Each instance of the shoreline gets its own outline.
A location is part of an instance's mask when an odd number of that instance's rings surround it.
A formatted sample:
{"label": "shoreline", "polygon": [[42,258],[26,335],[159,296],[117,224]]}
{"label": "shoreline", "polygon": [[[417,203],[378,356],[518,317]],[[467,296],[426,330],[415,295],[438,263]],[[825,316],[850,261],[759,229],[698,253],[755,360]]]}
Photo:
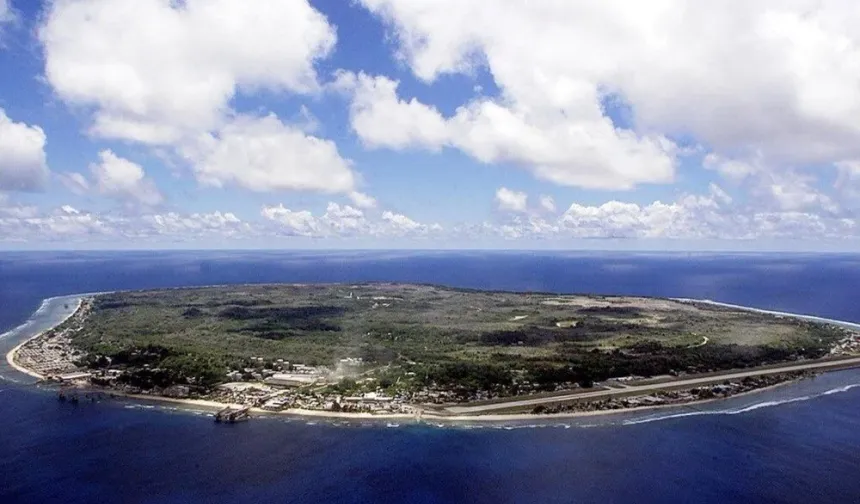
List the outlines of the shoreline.
{"label": "shoreline", "polygon": [[735,309],[780,317],[787,317],[814,322],[837,325],[845,328],[849,328],[855,330],[860,330],[860,323],[825,318],[813,315],[777,311],[746,306],[705,299],[681,298],[667,298],[672,300],[684,303],[697,303]]}
{"label": "shoreline", "polygon": [[[276,417],[281,416],[300,418],[342,419],[372,421],[406,421],[440,423],[496,422],[530,420],[550,421],[560,419],[597,417],[697,406],[758,393],[798,382],[801,378],[796,378],[779,383],[725,397],[700,400],[681,403],[613,409],[556,413],[548,414],[520,413],[473,415],[443,415],[427,411],[416,405],[417,413],[395,413],[379,414],[300,409],[292,409],[280,411],[272,411],[252,406],[249,411],[255,415]],[[138,401],[149,401],[184,406],[186,410],[194,407],[216,410],[232,407],[237,408],[244,405],[225,403],[204,399],[184,399],[145,394],[134,394],[108,389],[94,387],[90,389],[104,393],[113,398],[123,398]],[[106,293],[100,292],[46,298],[40,308],[48,301],[61,298],[77,298],[77,306],[74,310],[54,325],[22,341],[6,354],[6,360],[13,369],[30,377],[45,380],[45,376],[24,367],[15,362],[16,353],[27,344],[59,326],[79,312],[85,298]],[[827,319],[810,315],[779,312],[703,299],[677,298],[666,298],[680,302],[710,304],[755,312],[839,325],[860,330],[860,324],[852,322]],[[821,372],[839,371],[847,368],[838,368],[832,369],[825,369]]]}
{"label": "shoreline", "polygon": [[[15,358],[18,352],[22,347],[45,334],[47,332],[52,330],[61,325],[78,313],[82,307],[84,298],[88,296],[86,293],[79,295],[72,295],[68,297],[73,297],[77,296],[77,304],[74,310],[61,320],[54,325],[24,340],[9,351],[6,355],[6,361],[12,368],[19,372],[40,380],[46,380],[45,376],[22,366],[15,362]],[[43,304],[48,301],[55,299],[59,299],[60,297],[44,299]]]}
{"label": "shoreline", "polygon": [[[383,421],[408,421],[416,423],[442,423],[446,424],[521,421],[544,421],[596,417],[664,410],[676,408],[700,406],[725,400],[753,395],[797,383],[805,378],[797,378],[722,398],[706,399],[682,403],[612,409],[544,414],[522,413],[476,415],[441,415],[424,412],[420,415],[400,413],[381,414],[340,412],[302,409],[293,409],[278,411],[272,411],[250,406],[249,412],[259,416],[276,418],[281,417],[291,417],[299,419],[354,420],[382,422]],[[229,407],[240,408],[245,406],[238,404],[224,403],[203,399],[183,399],[144,394],[133,394],[104,389],[93,389],[107,394],[113,398],[177,405],[191,411],[192,407],[209,409],[216,411]]]}

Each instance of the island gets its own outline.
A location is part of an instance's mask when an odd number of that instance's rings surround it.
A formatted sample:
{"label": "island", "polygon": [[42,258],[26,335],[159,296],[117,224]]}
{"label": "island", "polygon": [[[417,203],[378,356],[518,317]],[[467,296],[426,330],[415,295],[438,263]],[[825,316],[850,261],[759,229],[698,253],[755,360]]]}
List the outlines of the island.
{"label": "island", "polygon": [[86,297],[67,320],[16,348],[8,357],[16,367],[48,382],[124,395],[224,407],[228,411],[455,419],[499,418],[505,415],[573,415],[672,405],[727,397],[802,378],[811,373],[860,365],[860,333],[842,326],[700,301],[632,296],[485,291],[416,284],[364,283],[356,284],[307,284],[239,285],[118,292]]}

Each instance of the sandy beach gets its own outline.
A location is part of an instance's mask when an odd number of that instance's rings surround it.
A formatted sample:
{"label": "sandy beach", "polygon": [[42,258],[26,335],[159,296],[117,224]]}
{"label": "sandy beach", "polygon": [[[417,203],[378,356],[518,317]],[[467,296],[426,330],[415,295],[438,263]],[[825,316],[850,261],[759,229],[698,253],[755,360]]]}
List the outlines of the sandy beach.
{"label": "sandy beach", "polygon": [[15,358],[16,354],[23,346],[62,324],[77,313],[81,309],[85,295],[80,295],[77,300],[77,304],[75,310],[74,310],[61,320],[57,322],[54,326],[50,327],[27,339],[16,346],[6,354],[6,359],[9,365],[19,372],[40,380],[44,380],[46,377],[32,370],[26,368],[16,363]]}
{"label": "sandy beach", "polygon": [[[484,422],[537,421],[548,421],[579,418],[598,417],[623,414],[665,410],[682,407],[699,406],[722,401],[728,398],[716,398],[684,403],[577,412],[568,412],[552,414],[535,414],[531,413],[511,414],[461,415],[456,416],[442,415],[424,411],[419,414],[382,414],[337,412],[317,410],[295,409],[280,411],[272,411],[254,407],[249,409],[250,413],[260,416],[284,416],[288,417],[371,421],[386,422],[421,422],[450,424]],[[173,404],[183,408],[217,411],[228,407],[240,408],[245,406],[238,404],[232,404],[200,399],[180,399],[141,394],[130,394],[108,390],[103,390],[112,396],[140,401]],[[784,382],[734,395],[729,398],[739,398],[760,393],[796,383],[798,380],[789,380]]]}
{"label": "sandy beach", "polygon": [[[340,419],[369,421],[402,422],[407,421],[441,423],[498,422],[526,420],[547,421],[564,419],[603,416],[702,405],[727,399],[727,397],[680,403],[613,409],[545,414],[522,413],[510,414],[446,415],[425,410],[416,405],[416,413],[394,413],[382,414],[339,412],[318,410],[292,409],[281,411],[272,411],[255,407],[249,409],[252,414],[264,416],[285,416],[307,418]],[[92,389],[114,397],[126,398],[131,400],[172,404],[189,409],[205,409],[215,411],[229,407],[239,408],[245,406],[203,399],[183,399],[143,394],[130,394],[114,390],[113,389]],[[84,299],[92,294],[78,296],[76,309],[54,325],[23,341],[6,354],[6,361],[16,370],[29,376],[42,380],[46,377],[15,362],[16,353],[26,344],[58,326],[73,316],[81,309]],[[706,303],[790,317],[796,317],[858,328],[860,325],[848,322],[825,319],[811,316],[769,311],[705,300],[685,299],[677,299],[678,301]],[[728,398],[740,397],[761,392],[793,383],[797,380],[789,380],[777,384],[733,395]]]}

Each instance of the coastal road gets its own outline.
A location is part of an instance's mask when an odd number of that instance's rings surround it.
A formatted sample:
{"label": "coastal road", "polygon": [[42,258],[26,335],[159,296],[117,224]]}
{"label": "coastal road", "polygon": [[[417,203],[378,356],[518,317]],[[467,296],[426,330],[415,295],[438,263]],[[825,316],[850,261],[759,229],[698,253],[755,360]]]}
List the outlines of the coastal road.
{"label": "coastal road", "polygon": [[494,411],[528,407],[585,399],[604,399],[619,395],[627,396],[669,389],[691,387],[725,381],[730,381],[753,377],[801,371],[838,369],[854,367],[860,367],[860,357],[846,359],[819,361],[802,364],[798,364],[775,368],[760,369],[694,378],[642,385],[634,385],[621,389],[614,389],[530,399],[514,400],[505,402],[481,405],[446,407],[445,411],[454,415],[480,414]]}

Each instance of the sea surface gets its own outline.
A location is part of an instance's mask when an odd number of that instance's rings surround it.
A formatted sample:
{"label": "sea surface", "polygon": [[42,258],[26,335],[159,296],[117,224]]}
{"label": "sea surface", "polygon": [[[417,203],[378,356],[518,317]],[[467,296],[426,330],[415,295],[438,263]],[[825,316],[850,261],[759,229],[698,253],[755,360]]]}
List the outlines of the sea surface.
{"label": "sea surface", "polygon": [[[761,393],[703,405],[594,418],[444,426],[429,424],[308,420],[290,417],[260,418],[235,426],[215,425],[208,413],[125,401],[74,405],[57,402],[54,395],[11,368],[0,362],[0,503],[255,503],[270,502],[375,503],[380,502],[463,503],[855,503],[860,502],[860,370],[833,373]],[[20,341],[63,318],[74,307],[75,293],[210,284],[276,282],[408,281],[491,289],[647,295],[698,298],[860,323],[860,255],[833,255],[433,252],[78,252],[74,253],[0,253],[0,351],[3,355]]]}

